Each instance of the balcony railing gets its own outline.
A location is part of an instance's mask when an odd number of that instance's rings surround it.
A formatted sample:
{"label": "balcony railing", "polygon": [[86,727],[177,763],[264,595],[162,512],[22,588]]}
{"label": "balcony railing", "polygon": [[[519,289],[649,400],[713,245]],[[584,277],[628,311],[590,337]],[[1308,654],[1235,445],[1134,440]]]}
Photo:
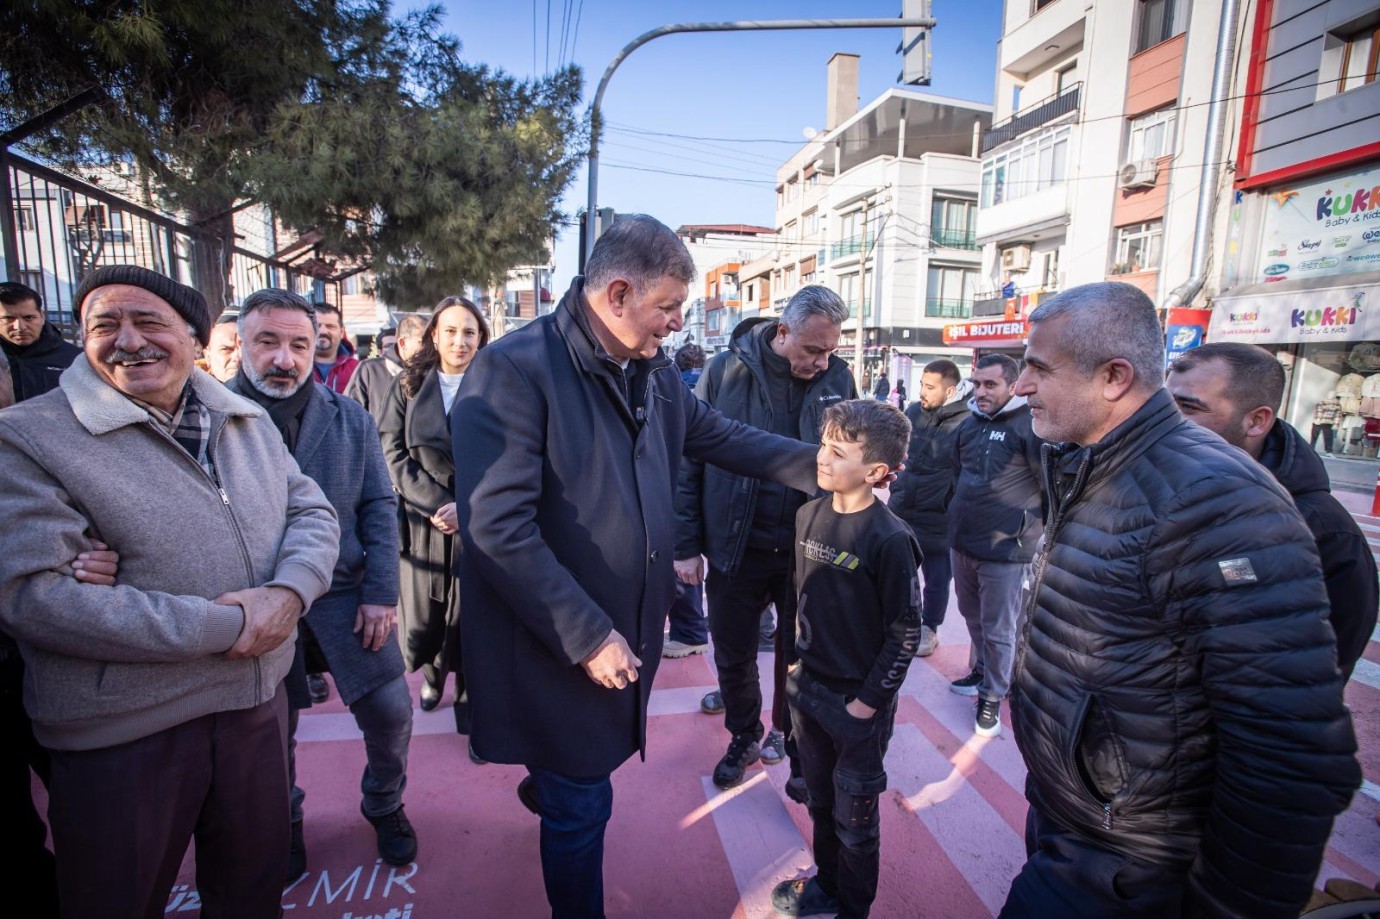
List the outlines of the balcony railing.
{"label": "balcony railing", "polygon": [[925,315],[929,318],[941,318],[964,319],[972,317],[973,302],[969,300],[962,300],[931,298],[926,300],[926,308]]}
{"label": "balcony railing", "polygon": [[973,317],[1005,316],[1007,299],[999,296],[975,300],[971,311]]}
{"label": "balcony railing", "polygon": [[980,150],[982,154],[1023,134],[1062,116],[1078,110],[1082,84],[1078,81],[1060,92],[1024,109],[1005,121],[991,128],[982,135]]}
{"label": "balcony railing", "polygon": [[840,258],[859,253],[871,245],[872,239],[871,234],[859,234],[832,244],[830,248],[830,254],[831,260]]}
{"label": "balcony railing", "polygon": [[974,231],[967,230],[939,229],[932,233],[932,239],[938,247],[945,248],[971,250],[980,250],[981,246],[976,243],[976,235]]}

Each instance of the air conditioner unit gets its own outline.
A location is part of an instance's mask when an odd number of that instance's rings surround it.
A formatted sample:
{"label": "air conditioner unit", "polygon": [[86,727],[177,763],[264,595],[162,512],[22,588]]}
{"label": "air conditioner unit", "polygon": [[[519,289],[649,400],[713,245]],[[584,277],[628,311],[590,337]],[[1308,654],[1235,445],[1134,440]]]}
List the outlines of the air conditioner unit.
{"label": "air conditioner unit", "polygon": [[1121,168],[1118,175],[1120,189],[1125,190],[1152,187],[1156,184],[1157,172],[1157,162],[1153,160],[1141,160],[1124,164]]}
{"label": "air conditioner unit", "polygon": [[1003,249],[1001,253],[1001,267],[1004,272],[1024,271],[1029,269],[1031,262],[1031,247],[1027,245],[1019,245]]}

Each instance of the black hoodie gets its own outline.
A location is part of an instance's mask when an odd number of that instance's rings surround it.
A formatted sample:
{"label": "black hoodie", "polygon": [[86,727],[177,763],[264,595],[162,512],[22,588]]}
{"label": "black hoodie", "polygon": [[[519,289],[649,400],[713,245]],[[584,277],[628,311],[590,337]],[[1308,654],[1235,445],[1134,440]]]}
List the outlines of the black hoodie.
{"label": "black hoodie", "polygon": [[1347,678],[1364,651],[1377,621],[1377,608],[1380,603],[1376,561],[1365,537],[1354,519],[1330,492],[1330,481],[1323,462],[1294,428],[1279,419],[1266,438],[1260,461],[1289,492],[1316,542],[1321,560],[1330,607],[1330,621],[1336,634],[1339,667]]}
{"label": "black hoodie", "polygon": [[0,346],[8,358],[15,391],[15,401],[19,402],[45,393],[57,387],[61,374],[81,352],[80,348],[65,341],[52,323],[45,322],[37,339],[29,345],[19,346],[0,335]]}

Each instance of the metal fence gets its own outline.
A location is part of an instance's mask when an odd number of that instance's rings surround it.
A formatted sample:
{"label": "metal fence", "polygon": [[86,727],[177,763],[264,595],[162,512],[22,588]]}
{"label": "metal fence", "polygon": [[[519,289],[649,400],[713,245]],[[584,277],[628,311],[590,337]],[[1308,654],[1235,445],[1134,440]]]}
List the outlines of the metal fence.
{"label": "metal fence", "polygon": [[[10,152],[7,177],[13,209],[12,222],[14,264],[5,259],[2,278],[23,283],[40,292],[48,318],[70,333],[73,293],[86,275],[100,267],[122,264],[140,265],[195,287],[192,258],[193,240],[225,244],[165,213],[144,207],[94,183],[68,175]],[[271,216],[262,208],[244,210],[235,214],[235,239],[228,252],[228,293],[234,304],[253,291],[269,286],[286,288],[309,297],[339,302],[338,283],[313,278],[272,254],[279,250]]]}

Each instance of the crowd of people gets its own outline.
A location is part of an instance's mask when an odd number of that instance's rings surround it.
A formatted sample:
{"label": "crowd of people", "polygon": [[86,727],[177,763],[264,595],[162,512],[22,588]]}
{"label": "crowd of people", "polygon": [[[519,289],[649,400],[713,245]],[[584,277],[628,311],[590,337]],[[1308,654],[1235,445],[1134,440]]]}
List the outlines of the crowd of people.
{"label": "crowd of people", "polygon": [[[866,917],[881,883],[879,804],[899,694],[913,658],[934,653],[952,587],[970,636],[969,671],[949,688],[974,700],[974,734],[1000,735],[1003,701],[1028,772],[1027,861],[1013,880],[1001,916],[1295,916],[1308,899],[1332,824],[1362,780],[1342,689],[1377,621],[1377,570],[1360,530],[1330,494],[1321,460],[1278,414],[1285,376],[1271,354],[1245,345],[1205,344],[1164,371],[1163,336],[1154,305],[1133,286],[1102,282],[1062,291],[1035,310],[1023,365],[999,353],[979,358],[967,380],[947,359],[924,366],[914,403],[882,376],[864,399],[836,348],[848,307],[824,286],[804,286],[777,317],[745,320],[713,359],[693,344],[667,356],[696,269],[680,238],[652,217],[629,215],[608,229],[554,312],[492,342],[482,310],[461,296],[401,320],[378,357],[359,361],[336,309],[275,288],[255,292],[218,318],[197,291],[147,269],[117,265],[89,273],[73,296],[82,347],[65,343],[29,287],[0,284],[1,411],[0,696],[5,721],[0,794],[17,827],[4,869],[31,916],[161,916],[189,843],[196,840],[196,885],[208,915],[279,916],[281,889],[306,870],[304,793],[294,769],[298,714],[334,687],[365,738],[360,810],[388,864],[417,860],[419,841],[403,806],[414,708],[405,673],[422,670],[419,707],[433,711],[450,685],[471,760],[525,766],[516,797],[540,819],[539,859],[553,917],[602,917],[604,833],[613,808],[612,771],[646,747],[650,695],[660,659],[712,652],[719,685],[700,707],[722,717],[728,740],[711,780],[731,789],[757,760],[790,763],[786,794],[809,809],[816,872],[777,884],[771,902],[784,915]],[[770,633],[775,701],[765,726],[758,651]],[[30,769],[48,786],[46,822],[32,802]]]}

